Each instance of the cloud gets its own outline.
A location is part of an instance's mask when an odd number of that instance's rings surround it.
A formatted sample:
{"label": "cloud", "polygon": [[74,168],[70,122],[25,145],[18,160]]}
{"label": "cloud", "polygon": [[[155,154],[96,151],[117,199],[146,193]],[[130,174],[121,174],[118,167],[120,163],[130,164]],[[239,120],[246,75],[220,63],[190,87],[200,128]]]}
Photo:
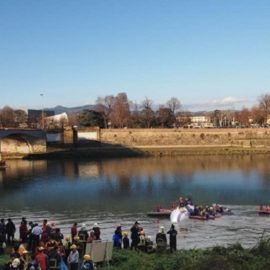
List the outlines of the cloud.
{"label": "cloud", "polygon": [[191,111],[198,110],[205,110],[224,109],[238,109],[244,106],[248,106],[249,104],[249,99],[247,98],[239,97],[227,96],[219,99],[215,99],[203,102],[188,104],[185,107],[189,110],[193,110]]}

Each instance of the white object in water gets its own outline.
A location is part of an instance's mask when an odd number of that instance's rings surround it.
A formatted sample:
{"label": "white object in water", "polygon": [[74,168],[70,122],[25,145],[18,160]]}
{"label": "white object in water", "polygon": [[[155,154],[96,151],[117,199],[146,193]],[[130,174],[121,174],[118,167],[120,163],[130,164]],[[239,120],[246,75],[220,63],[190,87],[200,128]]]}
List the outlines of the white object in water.
{"label": "white object in water", "polygon": [[171,223],[178,223],[188,218],[189,216],[189,214],[186,208],[175,208],[177,209],[173,210],[170,216]]}

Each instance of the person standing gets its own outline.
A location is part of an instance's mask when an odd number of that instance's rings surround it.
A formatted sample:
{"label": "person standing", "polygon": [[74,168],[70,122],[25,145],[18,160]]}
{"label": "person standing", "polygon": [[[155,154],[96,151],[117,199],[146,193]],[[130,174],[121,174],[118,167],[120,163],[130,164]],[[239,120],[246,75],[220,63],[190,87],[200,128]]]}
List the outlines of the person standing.
{"label": "person standing", "polygon": [[166,235],[164,231],[165,230],[164,226],[160,226],[160,230],[159,231],[156,235],[156,243],[157,251],[162,251],[166,250],[167,246],[167,240]]}
{"label": "person standing", "polygon": [[39,244],[40,240],[40,237],[42,233],[42,228],[36,223],[33,228],[31,232],[32,246],[31,245],[32,253],[34,253]]}
{"label": "person standing", "polygon": [[94,231],[96,240],[101,240],[100,235],[101,233],[99,225],[96,223],[94,223],[94,225],[92,229]]}
{"label": "person standing", "polygon": [[48,257],[44,252],[44,248],[42,246],[38,248],[38,253],[35,257],[35,259],[38,263],[39,265],[41,270],[47,270],[49,268],[49,264]]}
{"label": "person standing", "polygon": [[173,252],[171,251],[176,251],[177,245],[177,230],[176,232],[175,227],[172,223],[170,230],[166,233],[169,234],[169,239],[170,251]]}
{"label": "person standing", "polygon": [[78,233],[79,236],[81,241],[82,241],[86,242],[89,236],[87,231],[86,224],[82,224],[82,226]]}
{"label": "person standing", "polygon": [[77,246],[73,244],[70,248],[71,248],[70,254],[69,255],[67,259],[67,261],[70,267],[70,270],[78,270],[79,260],[79,253],[77,249]]}
{"label": "person standing", "polygon": [[6,225],[7,242],[7,243],[11,244],[12,243],[13,245],[14,240],[14,236],[16,229],[15,225],[9,217],[7,224]]}
{"label": "person standing", "polygon": [[74,241],[74,237],[78,234],[77,227],[77,223],[74,223],[72,227],[71,228],[71,236],[72,244]]}
{"label": "person standing", "polygon": [[136,251],[137,249],[137,248],[139,241],[139,223],[136,221],[130,230],[131,232],[131,238],[132,242],[131,243],[131,251],[134,247]]}
{"label": "person standing", "polygon": [[0,224],[0,243],[6,243],[6,229],[5,220],[3,219],[1,219]]}
{"label": "person standing", "polygon": [[113,239],[114,241],[113,240],[114,244],[114,247],[119,248],[121,249],[122,245],[122,229],[121,224],[117,224],[116,227],[116,228]]}
{"label": "person standing", "polygon": [[60,266],[62,258],[61,257],[59,253],[58,252],[58,246],[53,243],[51,247],[47,249],[51,249],[48,251],[48,255],[49,265],[52,265],[53,264],[55,268],[60,270]]}
{"label": "person standing", "polygon": [[85,256],[84,254],[83,260],[82,267],[81,265],[81,270],[94,270],[93,261],[91,260],[91,256],[87,254]]}
{"label": "person standing", "polygon": [[130,247],[128,235],[128,232],[125,231],[123,234],[124,235],[123,240],[123,247],[124,249],[128,249]]}
{"label": "person standing", "polygon": [[27,241],[28,231],[27,222],[25,218],[22,218],[22,220],[21,224],[19,228],[20,240],[21,238],[22,243],[26,243]]}

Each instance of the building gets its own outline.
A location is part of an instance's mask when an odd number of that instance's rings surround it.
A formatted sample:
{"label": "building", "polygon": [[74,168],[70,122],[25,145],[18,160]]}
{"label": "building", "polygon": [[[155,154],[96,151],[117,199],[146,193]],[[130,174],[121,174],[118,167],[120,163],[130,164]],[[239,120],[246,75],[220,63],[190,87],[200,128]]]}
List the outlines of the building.
{"label": "building", "polygon": [[204,115],[195,115],[190,117],[191,121],[191,126],[194,128],[212,128],[213,126],[213,122],[212,124],[210,116]]}
{"label": "building", "polygon": [[50,129],[50,128],[54,129],[55,128],[62,128],[68,125],[68,117],[67,113],[62,113],[60,114],[59,114],[47,117],[44,118],[45,127]]}

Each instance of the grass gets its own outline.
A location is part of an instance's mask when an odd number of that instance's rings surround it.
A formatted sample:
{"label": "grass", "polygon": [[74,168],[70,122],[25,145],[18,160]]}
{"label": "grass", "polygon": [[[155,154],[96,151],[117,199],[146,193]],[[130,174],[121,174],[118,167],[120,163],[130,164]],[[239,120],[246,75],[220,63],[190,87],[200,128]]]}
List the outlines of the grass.
{"label": "grass", "polygon": [[170,253],[168,252],[160,254],[157,253],[149,254],[138,252],[123,250],[116,250],[114,251],[112,260],[109,266],[104,266],[101,270],[134,270],[132,269],[141,270],[191,270],[195,269],[202,270],[263,270],[270,269],[270,243],[267,239],[260,242],[257,246],[251,249],[244,249],[241,245],[237,244],[227,248],[221,247],[216,247],[209,249],[201,250],[203,249],[180,250],[174,253]]}
{"label": "grass", "polygon": [[5,254],[6,255],[0,255],[0,269],[4,269],[4,267],[6,264],[9,258],[9,256]]}

